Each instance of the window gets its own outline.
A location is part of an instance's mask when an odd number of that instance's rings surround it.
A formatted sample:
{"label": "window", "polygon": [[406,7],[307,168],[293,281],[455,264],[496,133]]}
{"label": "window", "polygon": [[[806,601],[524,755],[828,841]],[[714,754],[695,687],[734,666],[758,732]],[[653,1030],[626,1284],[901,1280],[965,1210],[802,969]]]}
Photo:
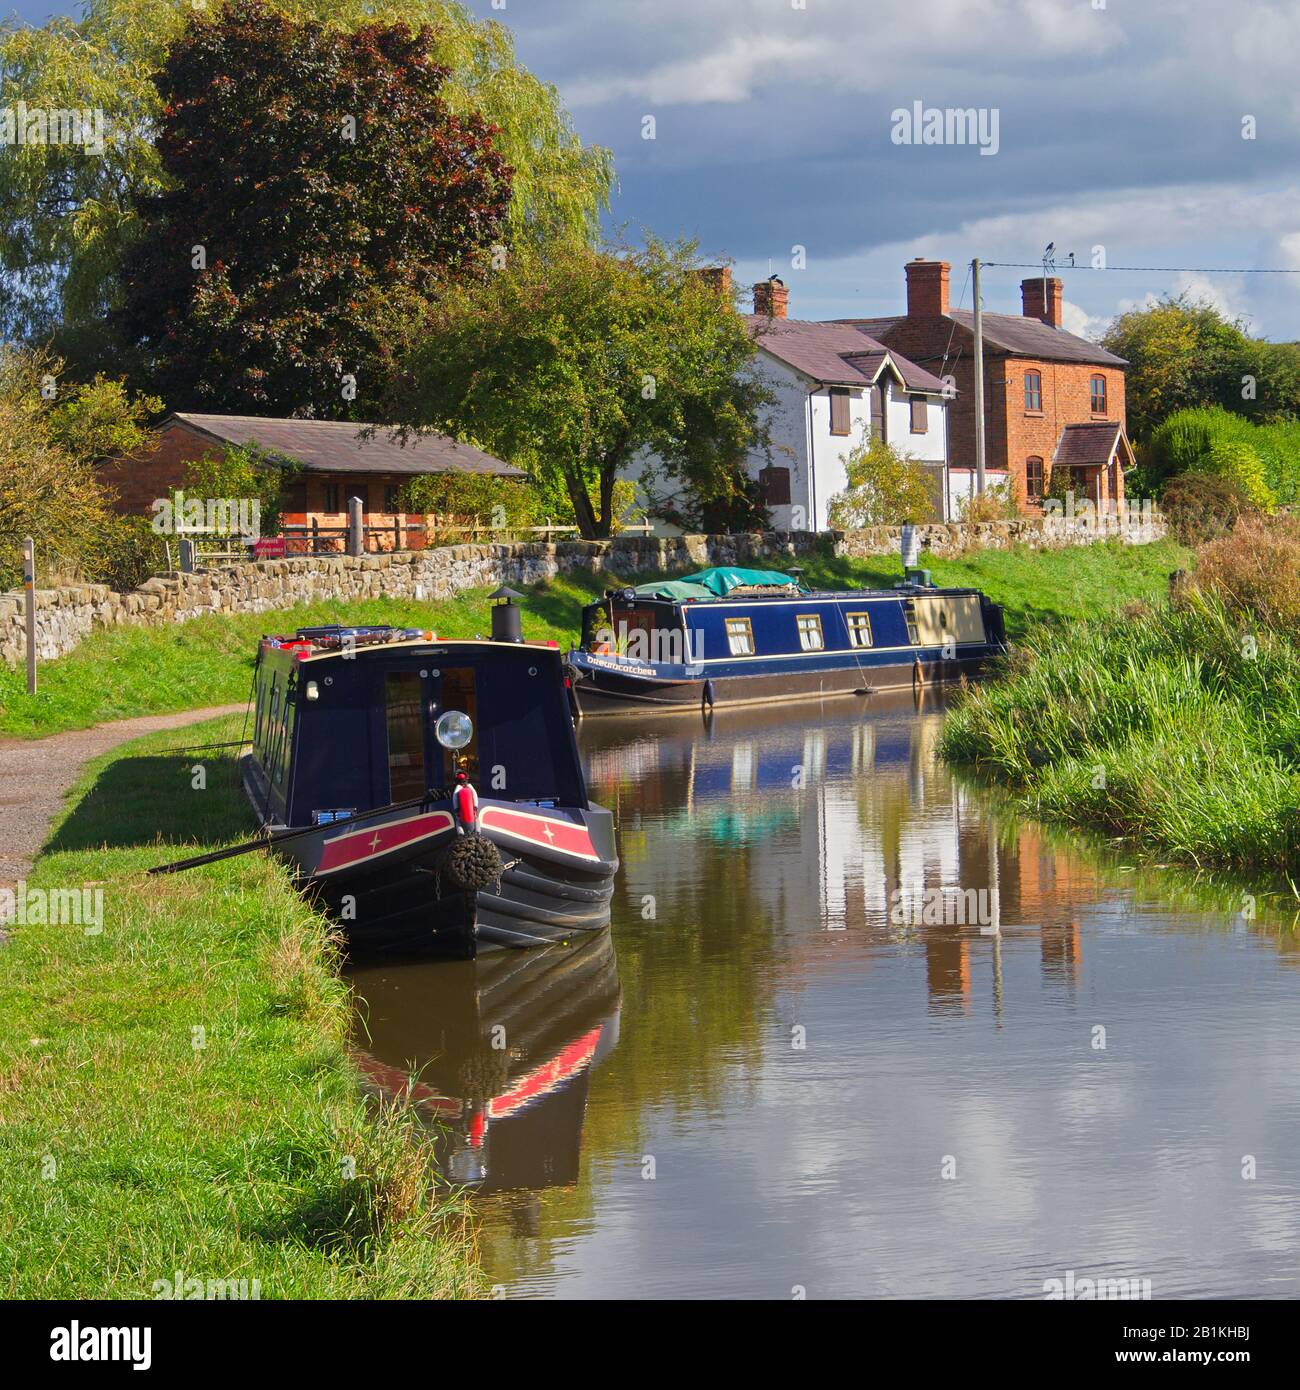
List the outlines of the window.
{"label": "window", "polygon": [[283,494],[282,508],[285,513],[305,513],[307,509],[307,491],[305,481],[299,480],[288,484],[284,487]]}
{"label": "window", "polygon": [[909,644],[918,645],[919,641],[915,602],[909,599],[905,601],[905,619]]}
{"label": "window", "polygon": [[749,618],[727,618],[725,622],[725,627],[730,655],[743,656],[756,654],[751,624]]}
{"label": "window", "polygon": [[399,505],[399,486],[395,484],[386,484],[384,488],[384,512],[390,514],[397,514],[401,509]]}
{"label": "window", "polygon": [[924,433],[928,432],[928,410],[927,401],[923,398],[913,398],[910,403],[911,414],[910,425],[910,430],[912,434]]}
{"label": "window", "polygon": [[832,387],[829,392],[831,409],[830,430],[831,435],[846,436],[850,433],[850,394],[848,388]]}
{"label": "window", "polygon": [[385,688],[388,744],[389,802],[404,801],[422,795],[425,789],[425,767],[423,707],[420,676],[414,672],[391,672],[386,675]]}
{"label": "window", "polygon": [[1044,485],[1045,479],[1043,458],[1034,456],[1026,460],[1026,496],[1029,501],[1041,501],[1044,495]]}
{"label": "window", "polygon": [[824,640],[820,615],[801,615],[796,618],[797,628],[800,641],[801,649],[805,651],[820,651],[824,649]]}
{"label": "window", "polygon": [[888,440],[886,401],[885,393],[887,388],[883,383],[871,388],[869,393],[870,405],[870,431],[872,439]]}
{"label": "window", "polygon": [[758,476],[764,503],[769,506],[778,505],[789,505],[791,501],[790,469],[771,465],[761,470]]}
{"label": "window", "polygon": [[866,612],[846,613],[846,618],[850,648],[864,648],[872,646],[873,642],[870,618]]}
{"label": "window", "polygon": [[1104,375],[1097,374],[1091,377],[1091,413],[1105,415],[1107,412],[1107,382]]}
{"label": "window", "polygon": [[1042,381],[1041,372],[1033,370],[1024,373],[1024,408],[1026,412],[1042,412]]}
{"label": "window", "polygon": [[322,491],[324,495],[323,510],[327,513],[336,513],[340,510],[339,503],[339,485],[335,482],[326,482]]}

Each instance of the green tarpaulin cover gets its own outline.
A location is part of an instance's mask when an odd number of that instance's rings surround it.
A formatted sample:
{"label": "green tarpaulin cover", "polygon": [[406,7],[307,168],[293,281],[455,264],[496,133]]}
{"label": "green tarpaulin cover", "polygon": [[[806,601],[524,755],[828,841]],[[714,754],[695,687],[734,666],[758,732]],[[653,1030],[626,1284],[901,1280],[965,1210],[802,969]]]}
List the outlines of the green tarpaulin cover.
{"label": "green tarpaulin cover", "polygon": [[665,580],[637,586],[634,593],[644,597],[657,597],[675,599],[705,599],[725,597],[734,589],[742,587],[771,587],[782,586],[797,588],[797,581],[790,576],[777,572],[728,567],[714,567],[674,580]]}

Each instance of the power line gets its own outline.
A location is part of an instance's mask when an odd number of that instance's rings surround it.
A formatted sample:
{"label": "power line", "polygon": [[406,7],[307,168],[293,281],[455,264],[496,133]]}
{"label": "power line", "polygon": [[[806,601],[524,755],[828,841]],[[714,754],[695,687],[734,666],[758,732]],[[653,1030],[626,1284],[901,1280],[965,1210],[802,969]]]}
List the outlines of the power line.
{"label": "power line", "polygon": [[[1052,265],[1048,273],[1053,274],[1066,270],[1151,273],[1223,274],[1227,275],[1256,274],[1300,275],[1300,268],[1238,268],[1126,266],[1060,265]],[[1000,268],[1025,268],[1043,271],[1043,262],[1025,263],[1005,263],[981,260],[981,266]]]}

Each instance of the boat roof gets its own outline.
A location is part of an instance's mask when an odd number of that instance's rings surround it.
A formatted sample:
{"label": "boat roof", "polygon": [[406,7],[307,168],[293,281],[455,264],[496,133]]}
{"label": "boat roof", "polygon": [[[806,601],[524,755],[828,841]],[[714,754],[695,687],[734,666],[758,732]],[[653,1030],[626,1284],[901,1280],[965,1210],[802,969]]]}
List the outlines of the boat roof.
{"label": "boat roof", "polygon": [[916,583],[899,583],[890,589],[815,590],[792,586],[781,591],[734,590],[724,597],[706,590],[698,594],[669,592],[671,585],[647,586],[616,592],[616,596],[631,596],[640,601],[660,601],[678,603],[725,603],[733,606],[740,603],[788,603],[800,601],[859,600],[879,600],[905,598],[917,596],[957,596],[983,593],[978,588],[964,586],[941,587]]}
{"label": "boat roof", "polygon": [[751,569],[739,567],[711,567],[677,579],[664,579],[636,586],[633,592],[642,597],[656,597],[705,599],[726,597],[736,589],[758,590],[798,588],[798,581],[795,577],[776,571]]}
{"label": "boat roof", "polygon": [[298,662],[384,652],[436,645],[440,647],[483,648],[558,652],[559,643],[553,639],[540,642],[503,642],[490,639],[443,639],[430,630],[384,626],[329,626],[299,628],[293,635],[262,636],[260,651],[288,651]]}

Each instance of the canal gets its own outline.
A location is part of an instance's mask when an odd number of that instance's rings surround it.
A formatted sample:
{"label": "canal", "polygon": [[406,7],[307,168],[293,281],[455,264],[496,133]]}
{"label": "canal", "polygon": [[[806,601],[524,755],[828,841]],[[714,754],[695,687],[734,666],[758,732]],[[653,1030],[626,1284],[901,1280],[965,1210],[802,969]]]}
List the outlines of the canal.
{"label": "canal", "polygon": [[1297,939],[1281,921],[1082,848],[1001,815],[947,772],[934,753],[944,711],[928,693],[923,703],[843,700],[697,720],[587,720],[579,732],[593,798],[617,811],[622,859],[611,934],[570,950],[495,955],[476,962],[357,966],[358,1036],[378,1077],[419,1069],[418,1100],[443,1170],[475,1187],[485,1271],[504,1297],[1042,1297],[1086,1280],[1125,1279],[1154,1298],[1300,1296],[1300,1019]]}

